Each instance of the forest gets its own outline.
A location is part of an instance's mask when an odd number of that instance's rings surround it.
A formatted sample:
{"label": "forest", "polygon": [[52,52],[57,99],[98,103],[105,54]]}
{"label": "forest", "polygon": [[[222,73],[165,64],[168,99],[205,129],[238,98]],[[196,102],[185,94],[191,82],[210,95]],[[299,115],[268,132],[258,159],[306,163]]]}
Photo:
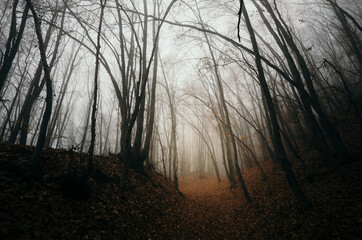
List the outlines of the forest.
{"label": "forest", "polygon": [[241,0],[237,1],[203,0],[0,0],[0,239],[299,239],[362,239],[362,3],[358,0]]}

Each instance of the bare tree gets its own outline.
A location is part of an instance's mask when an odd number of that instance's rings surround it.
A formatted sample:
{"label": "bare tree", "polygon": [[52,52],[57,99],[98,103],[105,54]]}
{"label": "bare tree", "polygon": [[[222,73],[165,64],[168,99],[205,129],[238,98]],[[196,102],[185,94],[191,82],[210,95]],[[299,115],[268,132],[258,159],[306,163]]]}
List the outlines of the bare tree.
{"label": "bare tree", "polygon": [[[256,65],[259,75],[259,80],[262,92],[265,97],[268,111],[273,129],[272,133],[275,139],[275,143],[274,147],[276,152],[277,157],[279,161],[291,187],[294,193],[302,205],[303,209],[309,209],[311,206],[311,202],[307,199],[302,191],[298,182],[291,168],[286,155],[281,139],[279,126],[276,115],[273,103],[265,77],[263,67],[261,63],[261,60],[258,47],[255,36],[246,8],[244,8],[242,12],[245,20],[252,44],[255,55],[255,61]],[[242,1],[240,1],[241,7],[242,5]]]}
{"label": "bare tree", "polygon": [[[21,110],[18,116],[17,122],[12,130],[9,138],[9,142],[15,143],[20,130],[20,138],[19,140],[20,144],[26,144],[29,130],[29,123],[31,118],[31,114],[33,107],[43,88],[46,83],[46,75],[42,76],[43,65],[42,60],[40,60],[28,91]],[[64,23],[65,11],[63,11],[61,23],[61,28],[58,34],[56,39],[52,57],[49,63],[49,71],[51,71],[57,62],[58,52],[63,35],[62,32],[63,25]],[[56,8],[52,13],[52,16],[50,22],[51,23],[46,32],[43,43],[44,47],[44,51],[46,51],[49,45],[54,29],[53,25],[56,21],[58,17],[59,12]]]}
{"label": "bare tree", "polygon": [[5,52],[1,51],[0,62],[0,100],[2,100],[2,91],[9,72],[13,63],[13,61],[18,51],[19,46],[23,35],[26,23],[28,16],[29,6],[25,5],[22,15],[21,22],[17,30],[17,7],[20,0],[14,0],[13,3],[11,18],[11,22],[10,29],[8,37],[6,44]]}
{"label": "bare tree", "polygon": [[161,60],[161,65],[163,76],[164,76],[165,84],[163,85],[167,95],[171,118],[171,134],[170,141],[169,158],[170,164],[172,161],[173,175],[173,180],[176,188],[180,193],[179,189],[178,184],[178,161],[177,140],[177,123],[176,114],[177,116],[176,107],[176,95],[174,87],[173,90],[170,85],[163,66],[162,62]]}
{"label": "bare tree", "polygon": [[41,160],[40,157],[45,142],[46,134],[48,123],[50,119],[52,110],[52,83],[50,75],[50,70],[48,65],[46,56],[45,51],[44,43],[41,31],[40,22],[31,0],[26,0],[26,2],[33,15],[36,33],[38,40],[38,44],[42,62],[46,83],[47,92],[46,97],[46,106],[45,110],[41,124],[39,135],[37,143],[35,150],[32,155],[29,163],[32,169],[36,170],[39,168]]}
{"label": "bare tree", "polygon": [[98,82],[100,54],[101,40],[101,35],[104,12],[104,9],[107,3],[107,0],[100,0],[100,6],[101,10],[100,14],[98,30],[97,37],[96,54],[95,65],[94,84],[93,97],[93,101],[91,119],[91,140],[88,152],[88,167],[86,175],[87,178],[89,176],[94,167],[93,160],[93,156],[94,148],[96,133],[96,117],[98,90]]}

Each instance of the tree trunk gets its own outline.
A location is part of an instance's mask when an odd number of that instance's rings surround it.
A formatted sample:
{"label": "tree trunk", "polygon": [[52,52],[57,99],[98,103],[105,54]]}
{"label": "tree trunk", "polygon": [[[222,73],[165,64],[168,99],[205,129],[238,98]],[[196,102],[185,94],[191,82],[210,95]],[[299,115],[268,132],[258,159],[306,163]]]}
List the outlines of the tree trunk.
{"label": "tree trunk", "polygon": [[221,103],[225,114],[226,120],[226,124],[228,131],[228,136],[232,145],[233,156],[234,160],[234,164],[237,175],[245,196],[247,202],[250,202],[251,200],[250,196],[242,176],[238,161],[238,155],[235,140],[233,136],[233,131],[232,129],[228,111],[224,97],[224,93],[222,83],[219,74],[217,66],[216,60],[213,53],[208,37],[205,32],[205,34],[204,35],[206,39],[211,56],[213,61],[215,73],[215,77],[217,81],[218,89],[219,90]]}
{"label": "tree trunk", "polygon": [[301,204],[303,209],[308,209],[311,207],[311,203],[306,197],[302,191],[298,181],[295,176],[291,168],[284,150],[281,139],[279,129],[279,125],[276,116],[273,103],[264,74],[264,72],[261,61],[258,46],[256,40],[246,8],[244,6],[243,14],[245,21],[250,37],[255,55],[255,61],[257,68],[262,93],[265,97],[269,114],[273,129],[273,133],[275,140],[275,145],[274,147],[279,161],[290,185],[294,193]]}
{"label": "tree trunk", "polygon": [[93,158],[94,147],[95,143],[96,131],[96,116],[98,91],[98,85],[99,63],[99,59],[100,47],[101,47],[100,43],[100,39],[102,26],[104,11],[105,6],[107,2],[107,0],[100,0],[101,11],[100,16],[98,29],[97,36],[96,57],[95,62],[94,86],[93,95],[93,102],[91,118],[91,140],[88,152],[88,167],[86,175],[86,177],[90,177],[89,176],[94,167]]}
{"label": "tree trunk", "polygon": [[[0,95],[2,92],[3,88],[14,59],[18,50],[23,34],[25,28],[26,22],[28,15],[29,6],[27,4],[25,7],[23,13],[21,22],[18,31],[16,28],[16,10],[19,0],[15,0],[13,4],[11,19],[11,23],[10,30],[7,42],[6,43],[6,48],[3,57],[3,61],[0,65],[1,65],[0,70]],[[1,95],[0,96],[0,100],[2,100],[2,95]]]}
{"label": "tree trunk", "polygon": [[40,157],[41,155],[45,140],[48,123],[50,119],[52,108],[52,82],[50,76],[50,70],[47,62],[44,44],[40,26],[40,21],[34,8],[32,4],[31,0],[26,0],[27,5],[32,12],[35,25],[36,33],[38,40],[38,44],[41,57],[41,60],[43,64],[43,68],[46,82],[47,93],[46,94],[46,106],[45,110],[41,124],[39,135],[37,143],[35,150],[32,155],[29,163],[32,169],[37,170],[39,168],[41,161]]}

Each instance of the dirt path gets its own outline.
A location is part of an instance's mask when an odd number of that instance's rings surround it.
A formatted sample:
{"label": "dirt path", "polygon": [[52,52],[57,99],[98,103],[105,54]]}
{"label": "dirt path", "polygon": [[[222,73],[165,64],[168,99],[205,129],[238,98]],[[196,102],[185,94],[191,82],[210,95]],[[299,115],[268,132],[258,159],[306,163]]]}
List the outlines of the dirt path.
{"label": "dirt path", "polygon": [[209,176],[205,179],[200,179],[196,176],[190,176],[180,180],[180,190],[186,198],[182,205],[180,220],[180,228],[183,229],[182,236],[183,238],[200,239],[237,239],[241,238],[240,233],[235,227],[233,223],[241,217],[241,205],[245,201],[238,198],[237,190],[230,190],[227,179],[223,179],[222,183],[217,183],[217,177]]}
{"label": "dirt path", "polygon": [[360,162],[355,162],[351,165],[345,165],[346,170],[353,176],[353,181],[347,186],[341,181],[337,181],[340,177],[335,171],[316,178],[312,184],[305,181],[301,175],[298,176],[304,190],[313,203],[313,209],[303,214],[299,208],[299,204],[292,192],[281,170],[270,163],[266,163],[262,166],[269,177],[265,182],[256,168],[251,169],[244,174],[246,184],[253,199],[248,205],[239,186],[230,190],[228,179],[223,179],[221,183],[217,183],[217,178],[210,176],[202,180],[195,176],[190,176],[180,180],[180,191],[185,195],[185,199],[181,201],[179,206],[174,207],[172,212],[179,211],[172,218],[173,222],[167,223],[167,227],[173,232],[172,239],[276,239],[281,240],[298,239],[361,239],[361,185],[361,177],[360,170],[362,166]]}

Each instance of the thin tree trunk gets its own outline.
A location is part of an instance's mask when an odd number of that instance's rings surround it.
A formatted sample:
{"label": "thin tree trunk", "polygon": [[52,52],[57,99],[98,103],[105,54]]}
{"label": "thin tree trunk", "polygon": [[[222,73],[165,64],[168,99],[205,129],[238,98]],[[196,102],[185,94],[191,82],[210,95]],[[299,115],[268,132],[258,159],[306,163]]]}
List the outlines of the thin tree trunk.
{"label": "thin tree trunk", "polygon": [[233,131],[232,129],[228,111],[224,97],[224,93],[223,88],[219,74],[215,57],[214,56],[209,40],[205,32],[205,36],[213,62],[215,71],[215,75],[217,82],[218,88],[220,93],[221,103],[225,114],[226,120],[226,125],[228,129],[228,136],[230,139],[232,145],[233,153],[235,168],[238,178],[239,181],[243,190],[247,202],[250,202],[251,200],[250,196],[242,176],[238,161],[238,155],[235,140],[233,137]]}
{"label": "thin tree trunk", "polygon": [[[23,34],[28,16],[29,7],[27,4],[25,7],[23,13],[21,22],[18,30],[16,30],[16,10],[19,0],[15,0],[13,4],[11,19],[11,23],[9,35],[6,45],[6,48],[3,57],[3,62],[1,63],[0,72],[0,95],[2,92],[3,88],[14,59],[18,50]],[[0,100],[2,100],[2,95],[1,95],[0,96]]]}
{"label": "thin tree trunk", "polygon": [[93,94],[93,102],[91,120],[91,139],[90,146],[88,152],[88,167],[86,175],[88,178],[90,174],[94,167],[93,158],[94,149],[96,133],[96,114],[97,106],[98,100],[97,102],[98,92],[98,85],[99,63],[100,44],[100,39],[102,26],[104,11],[105,6],[107,2],[107,0],[100,0],[101,11],[100,16],[98,29],[97,36],[96,57],[95,64],[94,87]]}
{"label": "thin tree trunk", "polygon": [[43,68],[46,81],[46,86],[47,90],[46,97],[46,106],[45,110],[41,124],[39,135],[36,147],[30,159],[29,163],[32,169],[38,170],[41,162],[41,158],[40,158],[45,141],[48,123],[50,119],[52,108],[52,81],[50,77],[50,70],[47,62],[44,44],[40,26],[40,21],[34,8],[32,4],[31,0],[26,0],[27,5],[32,12],[35,26],[36,33],[38,40],[38,44],[41,57],[41,60],[43,64]]}
{"label": "thin tree trunk", "polygon": [[[302,190],[291,168],[282,144],[279,128],[279,126],[275,112],[274,107],[272,100],[265,77],[260,57],[259,50],[253,30],[246,8],[244,6],[243,14],[245,21],[250,37],[255,55],[255,61],[257,68],[259,76],[259,80],[262,92],[265,97],[269,114],[273,129],[273,135],[275,139],[275,145],[274,147],[277,154],[277,157],[281,164],[282,168],[293,191],[297,198],[300,202],[303,209],[309,209],[311,206],[311,202],[307,199]],[[242,4],[242,1],[239,2]]]}
{"label": "thin tree trunk", "polygon": [[78,151],[83,152],[84,147],[86,139],[87,139],[87,135],[88,131],[90,117],[91,113],[92,105],[92,99],[93,98],[89,99],[89,101],[86,114],[85,119],[85,124],[83,133],[81,143],[80,150]]}

